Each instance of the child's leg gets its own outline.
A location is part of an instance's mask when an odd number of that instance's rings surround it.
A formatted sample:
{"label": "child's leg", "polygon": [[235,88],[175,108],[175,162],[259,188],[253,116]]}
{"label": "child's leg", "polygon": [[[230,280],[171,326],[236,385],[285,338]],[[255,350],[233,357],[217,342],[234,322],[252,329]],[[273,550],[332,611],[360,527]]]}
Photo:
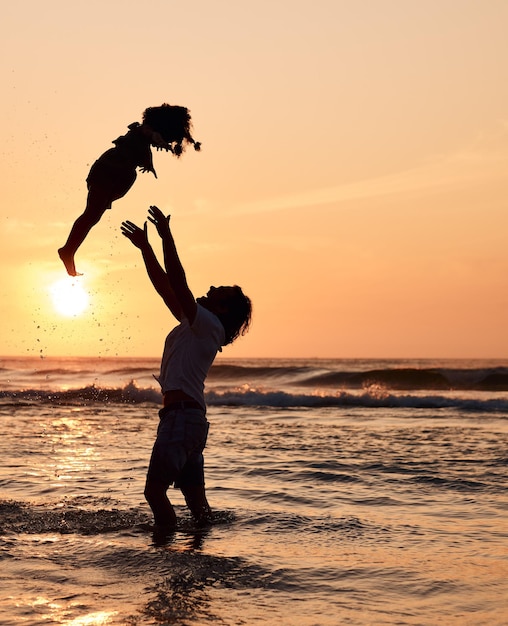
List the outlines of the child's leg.
{"label": "child's leg", "polygon": [[112,202],[124,196],[133,185],[137,175],[135,166],[125,164],[115,156],[115,149],[111,149],[96,161],[92,167],[87,179],[87,184],[89,189],[85,211],[74,223],[66,243],[57,251],[71,277],[77,275],[74,263],[74,256],[77,250],[83,242],[94,225],[98,223],[105,211],[111,207]]}
{"label": "child's leg", "polygon": [[111,207],[111,201],[102,194],[94,192],[90,189],[85,210],[82,215],[77,218],[72,227],[67,240],[64,246],[58,250],[59,255],[63,262],[69,275],[74,276],[78,275],[74,263],[74,256],[77,250],[83,242],[94,225],[98,223],[107,209]]}

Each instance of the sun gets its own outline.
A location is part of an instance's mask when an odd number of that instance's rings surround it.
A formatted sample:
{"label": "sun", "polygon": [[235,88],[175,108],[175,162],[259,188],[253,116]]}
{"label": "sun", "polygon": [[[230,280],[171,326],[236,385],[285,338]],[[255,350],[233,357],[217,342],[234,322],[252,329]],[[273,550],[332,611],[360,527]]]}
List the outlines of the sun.
{"label": "sun", "polygon": [[73,277],[68,277],[57,281],[50,286],[50,292],[55,310],[62,315],[70,317],[80,315],[87,308],[89,301],[88,294],[81,283],[79,282],[79,278]]}

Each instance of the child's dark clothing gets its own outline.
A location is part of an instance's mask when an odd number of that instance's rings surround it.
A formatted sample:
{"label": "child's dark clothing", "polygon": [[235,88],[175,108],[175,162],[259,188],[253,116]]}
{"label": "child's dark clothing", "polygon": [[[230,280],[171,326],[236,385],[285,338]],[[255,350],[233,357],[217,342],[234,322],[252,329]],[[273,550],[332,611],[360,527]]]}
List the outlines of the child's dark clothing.
{"label": "child's dark clothing", "polygon": [[113,141],[115,147],[108,150],[97,159],[91,168],[86,181],[89,191],[105,196],[108,204],[106,208],[110,209],[112,202],[124,196],[132,186],[137,177],[136,168],[140,167],[147,171],[151,171],[156,175],[153,168],[152,153],[150,147],[150,140],[145,133],[143,127],[138,123],[134,123],[128,126],[129,132]]}

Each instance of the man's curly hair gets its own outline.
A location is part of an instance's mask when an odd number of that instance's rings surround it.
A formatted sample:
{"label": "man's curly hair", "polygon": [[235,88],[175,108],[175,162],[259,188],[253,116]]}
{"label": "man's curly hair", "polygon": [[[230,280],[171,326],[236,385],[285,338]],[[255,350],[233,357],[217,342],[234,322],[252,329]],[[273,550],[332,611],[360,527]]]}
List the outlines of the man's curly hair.
{"label": "man's curly hair", "polygon": [[250,298],[243,293],[242,289],[238,286],[234,285],[233,289],[223,301],[227,306],[227,312],[216,313],[225,328],[225,346],[231,343],[237,338],[246,334],[250,327],[252,315],[252,304]]}
{"label": "man's curly hair", "polygon": [[200,150],[201,145],[193,139],[191,132],[192,124],[189,110],[185,107],[178,106],[165,103],[160,106],[147,108],[143,113],[143,123],[147,124],[153,130],[159,133],[167,143],[171,145],[172,152],[178,157],[182,154],[187,144],[192,144],[195,150]]}

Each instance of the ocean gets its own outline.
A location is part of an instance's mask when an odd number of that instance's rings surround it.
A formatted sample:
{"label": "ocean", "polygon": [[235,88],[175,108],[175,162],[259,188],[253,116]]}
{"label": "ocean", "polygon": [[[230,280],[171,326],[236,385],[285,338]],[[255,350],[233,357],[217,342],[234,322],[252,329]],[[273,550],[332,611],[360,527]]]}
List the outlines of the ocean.
{"label": "ocean", "polygon": [[180,521],[174,536],[163,543],[142,528],[152,517],[143,497],[144,478],[157,424],[161,398],[154,374],[158,374],[158,358],[0,358],[0,548],[0,624],[5,626],[63,624],[68,626],[129,625],[274,625],[309,626],[354,625],[499,625],[508,623],[508,471],[508,361],[217,359],[207,381],[208,418],[211,425],[205,459],[208,498],[217,518],[208,528],[195,527],[178,490],[169,491]]}

